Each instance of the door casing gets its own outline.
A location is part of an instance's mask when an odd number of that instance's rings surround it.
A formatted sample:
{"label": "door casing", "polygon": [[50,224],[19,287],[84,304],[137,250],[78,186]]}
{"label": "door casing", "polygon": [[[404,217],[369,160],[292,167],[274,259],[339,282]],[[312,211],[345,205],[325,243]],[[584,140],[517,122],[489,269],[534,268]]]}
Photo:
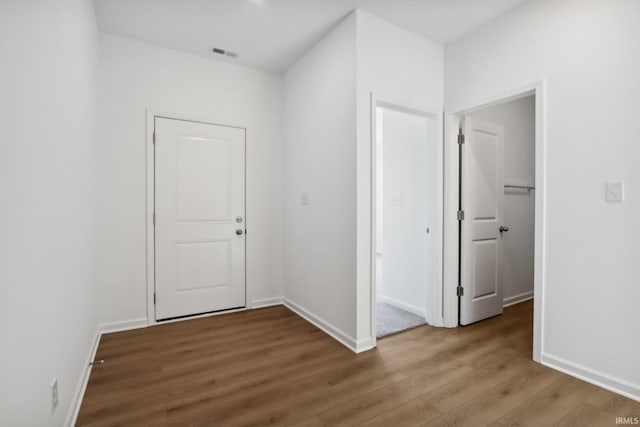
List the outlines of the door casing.
{"label": "door casing", "polygon": [[427,210],[434,212],[429,225],[431,243],[428,247],[438,248],[431,257],[433,271],[427,273],[431,280],[424,284],[427,288],[427,323],[434,326],[442,326],[442,294],[443,290],[442,273],[442,240],[443,236],[442,221],[442,176],[442,111],[437,109],[423,106],[379,94],[371,93],[371,139],[370,144],[371,160],[370,221],[370,246],[369,250],[370,264],[370,339],[371,347],[375,347],[377,342],[376,333],[376,248],[377,244],[376,235],[376,192],[378,183],[376,181],[376,135],[377,131],[376,114],[377,107],[381,107],[417,115],[428,119],[431,123],[427,144],[432,141],[433,147],[427,146],[427,155],[433,154],[436,159],[437,169],[430,176],[435,178],[435,193],[432,198],[436,200],[436,207]]}

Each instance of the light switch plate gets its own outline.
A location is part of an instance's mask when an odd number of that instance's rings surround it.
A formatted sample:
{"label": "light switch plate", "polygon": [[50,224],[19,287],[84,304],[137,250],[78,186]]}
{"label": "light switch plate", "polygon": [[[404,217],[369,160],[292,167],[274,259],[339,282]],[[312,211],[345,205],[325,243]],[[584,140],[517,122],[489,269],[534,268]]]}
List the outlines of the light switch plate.
{"label": "light switch plate", "polygon": [[392,200],[392,205],[395,206],[402,206],[403,204],[403,193],[397,193],[393,195]]}
{"label": "light switch plate", "polygon": [[304,192],[300,194],[300,204],[304,206],[308,205],[309,203],[309,194],[306,192]]}
{"label": "light switch plate", "polygon": [[606,186],[606,201],[609,202],[620,203],[624,201],[624,182],[613,182],[611,183],[606,183],[605,188]]}

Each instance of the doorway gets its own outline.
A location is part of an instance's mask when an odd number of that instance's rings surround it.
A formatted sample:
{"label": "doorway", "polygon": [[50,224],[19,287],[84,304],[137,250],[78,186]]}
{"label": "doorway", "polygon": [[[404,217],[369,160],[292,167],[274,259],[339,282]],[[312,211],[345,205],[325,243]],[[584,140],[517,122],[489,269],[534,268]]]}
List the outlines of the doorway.
{"label": "doorway", "polygon": [[[452,108],[455,114],[445,114],[445,241],[457,241],[455,245],[445,245],[444,262],[444,301],[445,325],[453,327],[491,316],[491,312],[469,309],[470,315],[465,321],[463,311],[472,307],[465,303],[465,297],[481,303],[483,298],[502,302],[493,306],[499,315],[503,307],[534,299],[525,306],[533,308],[533,360],[540,362],[542,353],[545,253],[545,211],[544,207],[545,183],[544,81],[540,80],[515,90],[471,104],[465,108]],[[475,162],[487,162],[487,151],[469,149],[469,132],[480,133],[484,142],[494,146],[501,143],[494,137],[501,132],[483,128],[487,124],[500,126],[499,120],[485,113],[493,108],[509,112],[508,103],[516,101],[527,104],[528,115],[527,136],[527,148],[514,161],[513,153],[503,152],[509,158],[501,163],[503,176],[501,180],[496,179],[500,171],[482,166],[486,170],[491,170],[495,197],[490,203],[483,205],[463,193],[459,189],[465,178],[459,176],[459,170],[465,174],[463,149],[467,151],[466,159]],[[497,235],[484,237],[476,233],[479,248],[485,241],[498,243],[474,260],[468,249],[474,244],[474,225],[482,225],[482,221],[495,223]],[[503,203],[501,219],[486,215],[488,205]],[[499,288],[504,293],[498,298],[489,285],[499,280],[507,280],[511,282]],[[491,266],[482,266],[479,286],[473,290],[473,269],[483,263]],[[509,148],[509,139],[513,144],[514,128],[510,124],[511,132],[502,129],[504,144]],[[480,171],[480,182],[474,185],[488,185],[487,177]],[[500,246],[506,262],[498,263]],[[474,127],[474,122],[480,123],[478,132],[468,129]],[[482,215],[475,215],[473,210],[483,210]],[[513,247],[525,242],[520,249]],[[480,256],[485,256],[484,262],[480,263]],[[518,281],[516,277],[528,277]],[[508,225],[509,220],[516,227]]]}
{"label": "doorway", "polygon": [[157,321],[245,307],[245,129],[162,117],[154,117],[153,154],[153,168],[154,306]]}
{"label": "doorway", "polygon": [[530,95],[524,97],[473,111],[464,116],[460,124],[460,223],[460,325],[466,325],[503,313],[503,307],[523,302],[533,298],[534,278],[535,163],[535,96]]}
{"label": "doorway", "polygon": [[429,261],[432,250],[429,246],[430,222],[437,220],[431,212],[430,199],[436,197],[435,180],[430,183],[430,175],[436,172],[429,167],[430,155],[430,141],[435,133],[434,118],[428,114],[387,103],[379,103],[375,108],[375,162],[373,166],[374,183],[374,260],[374,306],[376,339],[426,324],[428,301],[428,286],[431,274]]}

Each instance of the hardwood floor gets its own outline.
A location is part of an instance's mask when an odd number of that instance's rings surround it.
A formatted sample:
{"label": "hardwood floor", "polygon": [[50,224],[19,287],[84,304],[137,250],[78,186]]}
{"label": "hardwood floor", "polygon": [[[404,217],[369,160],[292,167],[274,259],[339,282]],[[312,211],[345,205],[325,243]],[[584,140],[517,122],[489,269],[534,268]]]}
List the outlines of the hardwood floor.
{"label": "hardwood floor", "polygon": [[256,426],[260,425],[323,426],[517,426],[615,426],[616,417],[640,417],[640,404],[535,363],[530,358],[532,342],[532,302],[527,302],[506,309],[505,314],[464,328],[444,329],[426,326],[378,340],[378,349],[356,355],[292,312],[281,306],[161,325],[150,328],[103,335],[96,357],[106,362],[93,368],[77,424],[81,426]]}

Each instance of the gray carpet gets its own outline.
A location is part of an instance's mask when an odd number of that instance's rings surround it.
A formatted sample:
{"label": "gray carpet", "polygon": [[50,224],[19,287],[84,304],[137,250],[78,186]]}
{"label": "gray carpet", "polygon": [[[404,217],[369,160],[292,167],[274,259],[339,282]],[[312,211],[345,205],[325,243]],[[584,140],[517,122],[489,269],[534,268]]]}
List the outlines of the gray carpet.
{"label": "gray carpet", "polygon": [[407,330],[426,324],[425,319],[419,316],[401,309],[392,306],[385,303],[377,303],[377,338],[379,338]]}

